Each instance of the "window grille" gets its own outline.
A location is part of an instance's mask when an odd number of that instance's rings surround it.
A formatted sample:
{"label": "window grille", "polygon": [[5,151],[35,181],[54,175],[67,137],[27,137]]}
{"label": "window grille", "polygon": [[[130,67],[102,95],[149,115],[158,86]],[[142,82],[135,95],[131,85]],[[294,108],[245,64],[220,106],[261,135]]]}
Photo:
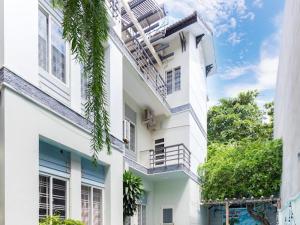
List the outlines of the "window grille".
{"label": "window grille", "polygon": [[47,217],[47,216],[58,215],[64,220],[67,216],[67,201],[66,203],[67,197],[67,182],[63,180],[57,179],[50,176],[39,175],[39,218],[41,219]]}
{"label": "window grille", "polygon": [[173,224],[173,209],[171,208],[164,208],[163,211],[163,223],[164,225]]}
{"label": "window grille", "polygon": [[40,219],[44,218],[49,215],[50,215],[50,179],[49,177],[41,176],[39,178],[39,217]]}

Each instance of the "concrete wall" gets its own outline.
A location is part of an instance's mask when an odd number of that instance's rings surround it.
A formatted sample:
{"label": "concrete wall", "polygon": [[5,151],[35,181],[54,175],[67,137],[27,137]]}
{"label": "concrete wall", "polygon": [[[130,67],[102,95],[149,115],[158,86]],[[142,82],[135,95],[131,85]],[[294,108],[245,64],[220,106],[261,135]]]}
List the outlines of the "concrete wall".
{"label": "concrete wall", "polygon": [[164,180],[154,183],[154,190],[155,194],[154,199],[154,224],[162,224],[162,209],[165,207],[169,208],[173,208],[173,212],[174,224],[179,225],[184,225],[191,224],[189,216],[190,214],[190,200],[189,196],[190,192],[189,182],[188,179],[178,179],[174,180]]}
{"label": "concrete wall", "polygon": [[300,32],[300,1],[287,0],[286,3],[283,24],[283,28],[281,40],[279,64],[276,92],[275,105],[275,137],[283,139],[283,168],[281,192],[282,204],[284,205],[292,198],[300,193],[300,158],[298,155],[300,152],[300,100],[300,81],[299,77],[300,65],[300,44],[299,40]]}
{"label": "concrete wall", "polygon": [[172,107],[174,107],[178,106],[183,105],[189,102],[189,75],[190,77],[189,70],[189,41],[187,38],[187,46],[186,51],[182,52],[180,42],[179,36],[177,37],[173,39],[173,40],[169,42],[170,47],[167,49],[165,53],[166,55],[172,52],[174,52],[174,56],[164,63],[164,70],[162,73],[163,76],[166,76],[167,71],[172,70],[180,66],[181,68],[181,90],[179,91],[174,92],[171,94],[167,95],[167,101],[172,109]]}
{"label": "concrete wall", "polygon": [[[90,138],[89,134],[58,117],[52,113],[40,107],[18,95],[9,89],[5,89],[4,94],[5,103],[4,114],[6,115],[4,123],[5,129],[5,159],[4,170],[5,184],[4,188],[5,192],[5,225],[22,224],[38,224],[38,207],[39,203],[38,194],[39,156],[39,138],[42,136],[61,144],[65,146],[74,153],[78,153],[91,156],[90,142]],[[105,224],[122,224],[122,188],[123,157],[122,153],[113,150],[112,155],[107,155],[105,151],[100,153],[99,159],[108,166],[108,170],[105,185]],[[78,219],[81,217],[80,190],[80,161],[73,156],[72,161],[71,176],[70,183],[72,187],[70,191],[70,216]],[[15,212],[18,212],[18,217],[15,216]],[[1,164],[3,167],[3,159]]]}

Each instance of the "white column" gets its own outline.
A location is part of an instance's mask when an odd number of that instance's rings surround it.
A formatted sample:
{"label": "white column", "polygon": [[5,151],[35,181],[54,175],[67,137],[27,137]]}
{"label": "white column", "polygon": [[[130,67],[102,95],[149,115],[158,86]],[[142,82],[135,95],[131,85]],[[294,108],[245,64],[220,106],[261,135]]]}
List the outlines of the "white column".
{"label": "white column", "polygon": [[70,206],[69,208],[70,210],[69,217],[73,219],[81,220],[81,160],[79,155],[72,153],[71,156],[71,174],[69,186],[70,193],[69,196],[69,202]]}

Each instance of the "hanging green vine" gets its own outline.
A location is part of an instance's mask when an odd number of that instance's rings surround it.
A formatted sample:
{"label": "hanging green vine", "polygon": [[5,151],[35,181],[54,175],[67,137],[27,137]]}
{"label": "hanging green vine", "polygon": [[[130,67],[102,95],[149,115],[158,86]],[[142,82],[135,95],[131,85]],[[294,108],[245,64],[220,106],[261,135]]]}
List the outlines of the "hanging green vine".
{"label": "hanging green vine", "polygon": [[110,145],[111,145],[109,129],[109,116],[106,108],[107,104],[105,86],[105,61],[104,57],[105,53],[105,49],[103,44],[107,41],[108,37],[109,28],[107,10],[105,6],[105,0],[53,0],[54,7],[59,7],[63,13],[63,36],[70,44],[71,50],[76,59],[83,67],[83,71],[84,75],[88,81],[87,96],[87,101],[85,105],[85,108],[87,119],[93,122],[91,145],[94,151],[93,156],[94,160],[96,160],[98,154],[103,148],[106,145],[108,153],[111,153]]}

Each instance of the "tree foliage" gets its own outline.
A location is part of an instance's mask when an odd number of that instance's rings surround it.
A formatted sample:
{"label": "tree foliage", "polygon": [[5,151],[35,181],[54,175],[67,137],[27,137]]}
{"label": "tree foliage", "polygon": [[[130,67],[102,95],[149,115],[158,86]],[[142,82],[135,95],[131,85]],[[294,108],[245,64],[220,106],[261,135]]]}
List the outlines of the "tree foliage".
{"label": "tree foliage", "polygon": [[140,177],[136,176],[131,172],[129,171],[125,171],[123,175],[123,217],[125,222],[126,217],[129,217],[134,215],[134,213],[137,209],[138,200],[142,197],[143,192],[143,188],[142,181]]}
{"label": "tree foliage", "polygon": [[[264,105],[264,109],[260,109],[256,102],[256,99],[259,93],[256,91],[241,92],[237,97],[233,98],[221,99],[219,104],[211,108],[208,113],[208,158],[204,165],[199,166],[199,174],[202,180],[202,192],[204,199],[214,199],[253,197],[270,196],[279,194],[281,180],[282,158],[282,144],[280,140],[272,140],[273,132],[273,125],[274,103],[268,103]],[[253,204],[248,204],[247,209],[250,215],[256,220],[265,225],[270,225],[265,211],[260,209],[266,209],[264,204],[258,211],[258,207]]]}
{"label": "tree foliage", "polygon": [[280,140],[266,140],[246,141],[228,144],[215,143],[210,145],[211,153],[210,157],[202,168],[203,172],[202,177],[203,184],[202,188],[203,192],[203,198],[208,199],[241,198],[246,197],[246,198],[276,195],[279,193],[280,186],[282,151],[282,145]]}
{"label": "tree foliage", "polygon": [[87,118],[93,123],[92,134],[92,147],[94,150],[94,159],[97,159],[97,153],[102,150],[105,144],[110,154],[110,146],[111,144],[109,130],[109,117],[106,108],[105,77],[105,63],[104,58],[105,50],[104,43],[107,41],[109,29],[107,12],[105,4],[105,0],[53,0],[53,5],[60,8],[63,13],[63,36],[70,44],[71,50],[76,59],[83,67],[83,72],[88,81],[87,96],[87,101],[85,107]]}
{"label": "tree foliage", "polygon": [[220,100],[220,104],[214,106],[209,110],[208,115],[208,137],[209,143],[213,143],[217,142],[222,143],[229,143],[235,141],[239,141],[245,139],[251,140],[255,140],[259,138],[272,139],[272,128],[270,123],[264,123],[263,121],[265,114],[271,114],[270,110],[271,110],[272,103],[268,104],[264,111],[260,109],[255,101],[259,93],[256,91],[241,92],[237,97],[233,98],[224,98]]}

